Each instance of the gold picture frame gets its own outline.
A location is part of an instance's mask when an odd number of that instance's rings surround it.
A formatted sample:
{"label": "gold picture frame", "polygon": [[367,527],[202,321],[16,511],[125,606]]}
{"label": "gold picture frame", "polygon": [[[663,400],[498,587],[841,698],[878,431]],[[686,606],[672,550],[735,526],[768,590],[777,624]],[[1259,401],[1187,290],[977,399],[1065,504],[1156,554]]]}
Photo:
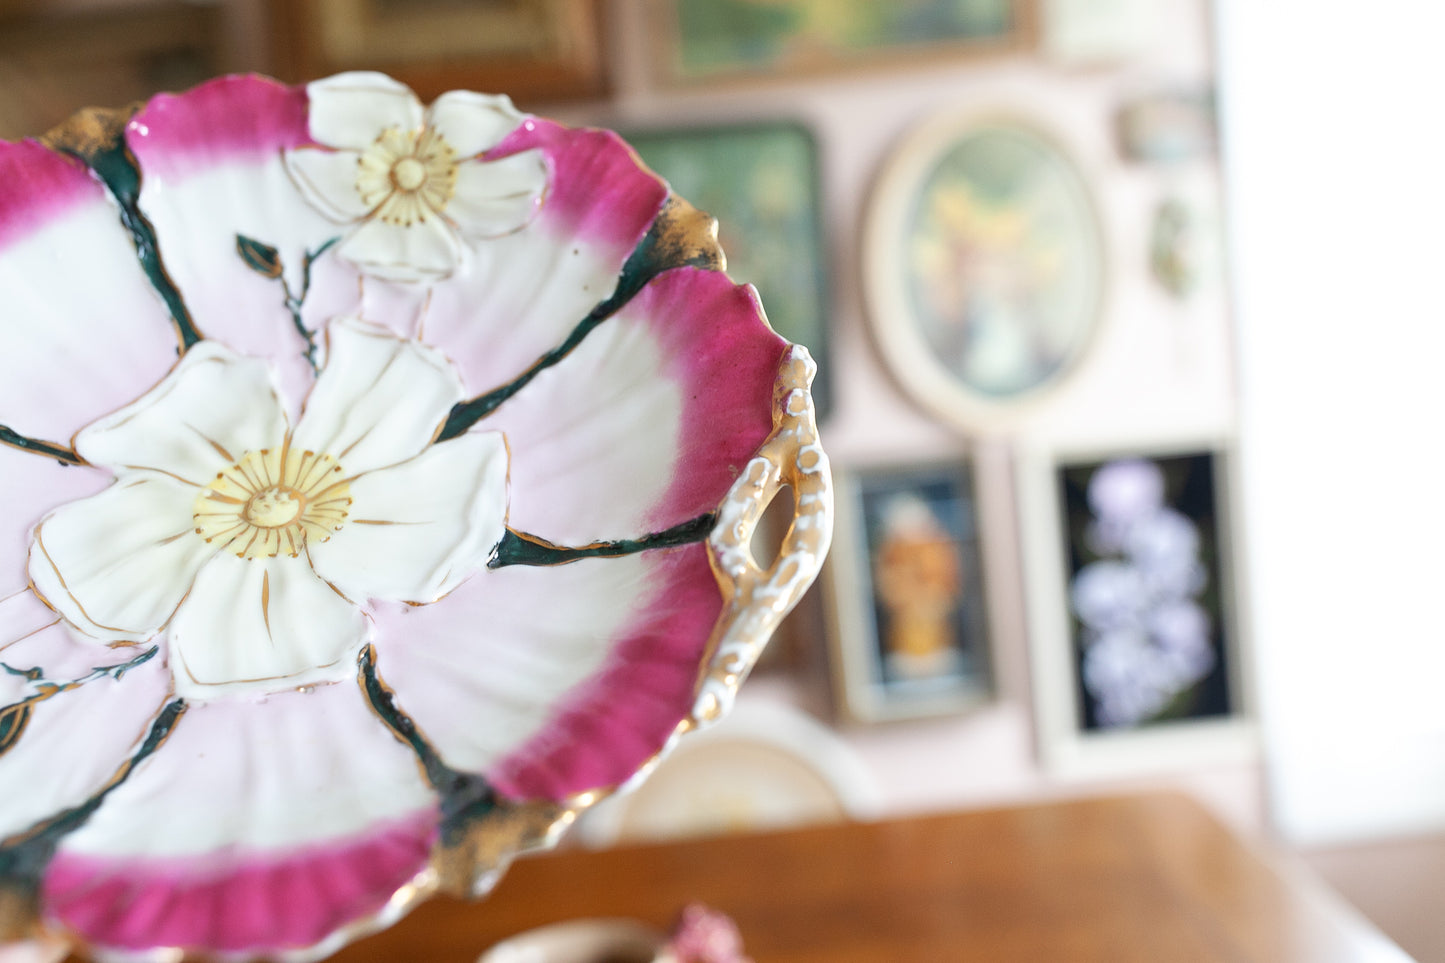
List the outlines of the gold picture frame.
{"label": "gold picture frame", "polygon": [[454,88],[506,93],[525,107],[541,102],[600,97],[608,91],[601,37],[602,17],[598,0],[476,0],[463,4],[448,0],[272,0],[272,18],[283,48],[277,51],[278,66],[285,78],[295,83],[347,70],[366,69],[383,70],[409,86],[425,101]]}

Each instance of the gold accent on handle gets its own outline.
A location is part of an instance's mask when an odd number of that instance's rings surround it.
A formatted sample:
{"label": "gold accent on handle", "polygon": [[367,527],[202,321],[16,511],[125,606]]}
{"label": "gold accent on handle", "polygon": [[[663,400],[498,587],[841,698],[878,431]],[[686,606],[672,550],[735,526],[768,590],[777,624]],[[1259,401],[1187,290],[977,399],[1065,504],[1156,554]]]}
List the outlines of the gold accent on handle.
{"label": "gold accent on handle", "polygon": [[[711,564],[726,604],[709,642],[709,657],[698,686],[695,705],[683,729],[704,727],[722,717],[776,629],[816,578],[832,541],[833,493],[829,461],[819,442],[814,406],[809,390],[817,369],[806,347],[793,344],[784,356],[774,391],[774,430],[736,480],[719,508],[718,521],[708,540]],[[753,556],[749,543],[769,503],[786,487],[793,489],[794,516],[775,560],[764,570]]]}

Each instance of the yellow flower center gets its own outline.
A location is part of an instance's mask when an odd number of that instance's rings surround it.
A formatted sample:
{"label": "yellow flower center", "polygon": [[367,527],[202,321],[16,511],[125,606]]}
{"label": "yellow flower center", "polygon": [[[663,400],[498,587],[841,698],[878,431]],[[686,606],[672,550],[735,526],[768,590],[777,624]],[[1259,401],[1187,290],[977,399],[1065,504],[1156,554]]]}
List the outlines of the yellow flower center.
{"label": "yellow flower center", "polygon": [[274,557],[285,551],[290,557],[297,557],[310,539],[323,543],[345,524],[351,502],[348,480],[338,462],[329,455],[291,449],[288,443],[281,448],[249,451],[231,467],[223,471],[197,497],[193,512],[195,533],[218,550],[227,550],[244,559]]}
{"label": "yellow flower center", "polygon": [[455,151],[437,131],[428,127],[417,132],[388,127],[360,156],[355,186],[364,203],[371,209],[372,215],[392,224],[407,226],[427,219],[443,210],[455,192],[458,164]]}

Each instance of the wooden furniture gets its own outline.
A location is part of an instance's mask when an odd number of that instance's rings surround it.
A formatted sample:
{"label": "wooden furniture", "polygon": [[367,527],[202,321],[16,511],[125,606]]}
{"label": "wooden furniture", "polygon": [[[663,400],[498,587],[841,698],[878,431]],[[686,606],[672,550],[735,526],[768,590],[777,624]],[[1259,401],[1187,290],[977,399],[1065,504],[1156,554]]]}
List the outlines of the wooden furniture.
{"label": "wooden furniture", "polygon": [[1255,852],[1191,799],[1173,793],[1058,802],[922,818],[588,852],[571,850],[520,860],[486,901],[474,905],[439,899],[423,905],[394,928],[347,948],[333,958],[341,963],[469,963],[494,942],[532,927],[577,917],[630,917],[665,929],[686,902],[699,900],[733,916],[756,963],[896,963],[903,961],[1037,961],[1125,963],[1403,961],[1408,958],[1309,876]]}

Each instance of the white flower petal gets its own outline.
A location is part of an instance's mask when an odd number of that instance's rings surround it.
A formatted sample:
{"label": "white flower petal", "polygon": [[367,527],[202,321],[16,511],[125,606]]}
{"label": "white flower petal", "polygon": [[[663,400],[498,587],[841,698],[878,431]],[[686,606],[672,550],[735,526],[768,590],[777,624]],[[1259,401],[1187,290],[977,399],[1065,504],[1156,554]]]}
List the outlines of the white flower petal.
{"label": "white flower petal", "polygon": [[368,633],[361,611],[318,577],[304,556],[245,559],[221,552],[202,568],[169,629],[176,694],[186,698],[207,699],[232,691],[254,689],[257,682],[299,685],[338,681],[355,675],[354,656]]}
{"label": "white flower petal", "polygon": [[141,641],[155,634],[168,620],[188,590],[196,572],[214,550],[194,533],[193,508],[198,489],[156,472],[138,472],[95,495],[59,508],[38,524],[29,557],[29,575],[37,591],[76,628],[98,639]]}
{"label": "white flower petal", "polygon": [[327,362],[294,433],[291,447],[332,455],[351,476],[403,462],[425,450],[453,405],[463,397],[460,379],[442,352],[418,342],[399,340],[383,328],[355,319],[336,319],[330,326]]}
{"label": "white flower petal", "polygon": [[267,365],[259,359],[240,357],[218,343],[204,340],[192,347],[165,379],[135,402],[89,425],[75,436],[76,452],[93,464],[116,468],[149,468],[168,473],[197,485],[206,485],[215,474],[239,460],[244,452],[277,444],[286,430],[285,418]]}
{"label": "white flower petal", "polygon": [[538,211],[541,196],[547,185],[547,172],[541,151],[530,150],[495,161],[462,163],[458,168],[455,192],[444,211],[466,235],[476,237],[492,237],[513,232],[526,225]]}
{"label": "white flower petal", "polygon": [[331,151],[312,148],[303,148],[285,152],[284,159],[288,172],[306,200],[328,217],[339,223],[350,223],[366,216],[370,210],[356,187],[359,154],[351,150]]}
{"label": "white flower petal", "polygon": [[426,125],[437,130],[461,158],[474,156],[494,147],[522,122],[524,116],[505,95],[489,95],[466,91],[450,91],[437,98],[426,112]]}
{"label": "white flower petal", "polygon": [[351,482],[352,510],[343,528],[328,542],[310,546],[309,553],[318,573],[355,599],[376,598],[426,603],[444,596],[485,563],[504,532],[507,498],[508,455],[502,434],[478,431],[436,445],[404,464],[364,475]]}
{"label": "white flower petal", "polygon": [[380,73],[360,71],[340,74],[309,84],[307,89],[310,100],[309,125],[311,136],[317,141],[330,147],[360,150],[371,144],[386,128],[397,127],[407,130],[417,129],[423,121],[423,109],[409,88]]}
{"label": "white flower petal", "polygon": [[409,283],[445,277],[456,269],[461,260],[462,249],[450,226],[441,217],[431,216],[407,225],[394,224],[375,218],[365,221],[348,236],[337,249],[338,255],[350,261],[367,274],[380,279]]}

